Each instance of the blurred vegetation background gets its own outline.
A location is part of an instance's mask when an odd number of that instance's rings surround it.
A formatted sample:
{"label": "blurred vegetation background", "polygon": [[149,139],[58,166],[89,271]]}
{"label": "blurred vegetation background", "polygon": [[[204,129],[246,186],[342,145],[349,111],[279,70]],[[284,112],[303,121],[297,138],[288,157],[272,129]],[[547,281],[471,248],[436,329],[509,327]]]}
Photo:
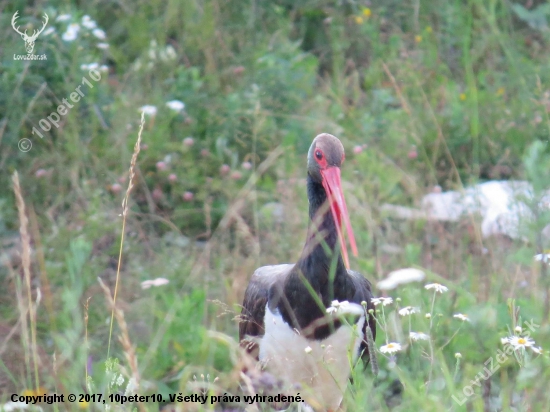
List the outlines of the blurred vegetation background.
{"label": "blurred vegetation background", "polygon": [[[482,382],[463,406],[453,400],[499,350],[501,338],[525,319],[540,325],[532,336],[546,352],[550,347],[547,263],[532,261],[549,247],[542,231],[550,219],[539,212],[521,240],[498,237],[481,240],[476,216],[454,224],[397,220],[382,211],[385,203],[416,207],[426,192],[453,190],[489,180],[528,180],[540,196],[548,187],[550,112],[550,4],[544,1],[452,0],[325,1],[321,0],[228,1],[224,0],[72,1],[27,2],[1,1],[0,94],[0,360],[0,406],[11,393],[84,393],[92,381],[96,392],[123,392],[132,373],[115,323],[111,353],[121,363],[106,367],[111,311],[96,278],[114,290],[122,228],[121,205],[128,183],[130,162],[143,110],[146,115],[123,246],[117,304],[123,312],[141,376],[140,393],[190,393],[207,384],[212,392],[230,390],[240,366],[235,346],[239,306],[250,275],[260,265],[295,261],[305,238],[307,201],[304,187],[306,152],[314,136],[323,131],[339,136],[347,150],[342,180],[361,254],[351,264],[375,283],[393,270],[410,266],[423,268],[431,279],[447,285],[451,291],[436,300],[418,284],[407,286],[390,295],[439,317],[432,333],[434,351],[412,347],[394,357],[380,358],[380,376],[360,372],[346,395],[348,410],[546,411],[549,400],[548,353],[532,359],[508,359],[492,377]],[[26,284],[18,212],[11,178],[18,171],[31,237],[30,283]],[[34,54],[46,54],[48,60],[22,61],[13,56],[25,53],[24,42],[9,24],[18,9],[20,30],[40,28],[44,12],[49,16],[48,27],[37,37]],[[82,85],[83,96],[49,132],[38,127],[87,78],[91,85]],[[408,322],[394,313],[376,344],[389,340],[407,341]],[[143,289],[142,281],[165,278],[170,284]],[[458,325],[452,314],[466,312],[472,321]],[[397,377],[406,387],[402,395],[391,396]],[[110,382],[118,372],[126,379],[120,390]],[[33,148],[23,153],[17,143],[29,138]],[[428,327],[423,314],[414,319],[414,328]],[[104,406],[90,402],[79,406],[100,411]],[[199,410],[197,405],[179,404],[180,410]],[[90,68],[102,74],[98,82],[90,78]]]}

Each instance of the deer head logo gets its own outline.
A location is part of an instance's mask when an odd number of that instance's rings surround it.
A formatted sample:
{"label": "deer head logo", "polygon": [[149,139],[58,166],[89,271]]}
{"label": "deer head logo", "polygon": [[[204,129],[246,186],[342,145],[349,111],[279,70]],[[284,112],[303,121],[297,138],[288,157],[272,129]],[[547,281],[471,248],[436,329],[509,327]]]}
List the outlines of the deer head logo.
{"label": "deer head logo", "polygon": [[27,35],[27,31],[23,32],[19,31],[19,27],[20,26],[16,27],[16,21],[18,17],[18,11],[12,16],[12,26],[16,32],[20,34],[22,38],[25,42],[25,46],[27,53],[31,54],[33,52],[35,41],[39,34],[43,31],[47,24],[49,20],[48,15],[44,12],[44,20],[42,28],[39,30],[34,30],[31,36]]}

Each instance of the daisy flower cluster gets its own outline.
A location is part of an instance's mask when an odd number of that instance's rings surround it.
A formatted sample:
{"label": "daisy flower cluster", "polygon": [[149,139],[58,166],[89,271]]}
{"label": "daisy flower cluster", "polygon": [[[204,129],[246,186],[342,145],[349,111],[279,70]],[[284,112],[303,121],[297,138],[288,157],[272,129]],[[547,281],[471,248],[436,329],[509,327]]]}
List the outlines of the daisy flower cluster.
{"label": "daisy flower cluster", "polygon": [[[417,314],[421,312],[420,308],[411,306],[406,306],[397,310],[397,313],[402,317],[409,317],[409,338],[411,342],[420,341],[430,341],[430,335],[426,333],[413,331],[411,329],[411,315]],[[387,343],[380,348],[381,353],[393,354],[401,350],[402,348],[401,344],[394,342],[385,342]],[[434,300],[437,293],[441,294],[447,292],[449,288],[437,283],[433,283],[425,285],[425,289],[430,290],[434,290]],[[380,297],[378,298],[373,298],[372,303],[376,306],[381,305],[383,307],[393,303],[393,299],[390,297]],[[419,275],[418,273],[414,273],[414,280],[419,280],[423,279],[423,275]],[[462,314],[458,314],[454,316],[462,320],[466,320],[467,316]],[[431,320],[431,313],[433,310],[433,304],[430,313],[426,313],[426,318]],[[384,330],[385,319],[381,321],[384,325],[381,325]],[[384,312],[381,317],[385,318]]]}
{"label": "daisy flower cluster", "polygon": [[149,47],[145,56],[137,59],[135,61],[132,65],[132,70],[137,71],[144,69],[150,70],[154,68],[157,63],[168,63],[176,61],[177,57],[176,51],[172,45],[159,46],[156,40],[151,40]]}
{"label": "daisy flower cluster", "polygon": [[[412,306],[405,306],[397,309],[397,314],[403,318],[408,317],[409,329],[408,334],[410,342],[427,341],[431,341],[431,337],[429,333],[418,331],[412,331],[411,322],[412,315],[419,314],[423,311],[418,307]],[[433,291],[433,295],[431,308],[429,312],[425,313],[425,318],[430,320],[429,328],[432,329],[432,324],[435,300],[438,295],[448,292],[448,287],[438,283],[430,283],[423,286],[427,290]],[[392,297],[378,297],[371,300],[373,306],[379,306],[381,309],[376,311],[381,313],[376,320],[382,330],[387,330],[384,310],[384,307],[395,303]],[[380,353],[392,354],[401,351],[403,347],[400,343],[387,341],[380,349]],[[400,271],[407,272],[407,280],[411,277],[411,273],[414,275],[412,281],[423,280],[423,275],[417,272],[410,272],[407,268]],[[463,323],[471,322],[467,314],[457,313],[452,316]],[[385,289],[391,289],[395,287],[392,282],[392,286]],[[400,299],[396,299],[396,303],[400,302]],[[398,270],[391,273],[398,273]]]}
{"label": "daisy flower cluster", "polygon": [[[88,15],[84,15],[80,20],[70,14],[61,14],[56,17],[55,21],[58,23],[67,24],[64,32],[62,33],[61,38],[64,42],[72,42],[76,40],[80,37],[85,37],[93,39],[95,46],[99,49],[105,50],[109,48],[109,44],[106,41],[107,37],[105,31],[98,26],[95,20],[94,20]],[[50,33],[56,32],[52,26]]]}
{"label": "daisy flower cluster", "polygon": [[[386,337],[384,344],[378,348],[380,353],[388,357],[388,369],[396,366],[396,357],[398,353],[412,348],[417,345],[421,347],[422,356],[430,361],[432,368],[437,358],[436,351],[440,351],[448,345],[463,328],[473,321],[467,313],[453,313],[450,322],[454,322],[457,326],[453,334],[446,338],[446,343],[436,348],[436,332],[438,328],[439,320],[443,315],[437,312],[435,305],[436,299],[440,299],[440,295],[449,292],[449,288],[441,283],[427,283],[422,288],[431,293],[431,305],[425,309],[415,306],[400,306],[401,298],[379,297],[374,298],[370,301],[376,308],[376,314],[375,320],[379,328]],[[529,336],[529,331],[525,330],[520,326],[516,326],[510,335],[501,339],[501,344],[505,346],[507,355],[513,353],[519,364],[523,366],[530,353],[537,355],[543,354],[543,348],[537,346],[535,340]],[[404,331],[408,320],[408,333],[403,334],[407,337],[406,342],[391,338],[390,330],[399,336],[401,335],[400,330],[395,328],[397,318],[402,318],[404,322]],[[413,329],[413,317],[423,315],[427,324],[424,331]],[[457,352],[453,355],[456,363],[454,377],[458,377],[462,356],[461,352]],[[394,289],[396,281],[389,282],[385,280],[386,290]],[[414,274],[414,280],[423,278],[417,273],[407,272],[407,280]],[[390,311],[395,304],[395,313],[391,313],[388,321],[385,313]],[[432,374],[431,369],[427,379],[431,380]],[[527,322],[529,330],[533,330],[532,326]],[[387,323],[391,321],[389,329]]]}
{"label": "daisy flower cluster", "polygon": [[[60,32],[60,37],[64,44],[69,45],[79,40],[78,50],[83,50],[86,43],[91,46],[91,50],[95,49],[102,50],[108,50],[110,46],[107,40],[106,31],[99,27],[96,21],[92,19],[89,15],[85,15],[80,18],[68,13],[66,14],[60,14],[55,18],[55,22]],[[97,53],[93,56],[88,56],[88,62],[80,65],[81,70],[85,71],[96,70],[103,72],[108,72],[109,68],[107,65],[92,60],[97,57]],[[57,33],[56,28],[52,26],[45,31],[45,35],[53,35]]]}
{"label": "daisy flower cluster", "polygon": [[94,62],[94,63],[85,64],[81,64],[80,68],[84,71],[97,70],[101,71],[102,72],[108,72],[108,66],[106,65],[99,65],[99,64]]}
{"label": "daisy flower cluster", "polygon": [[[185,108],[185,103],[179,100],[171,100],[166,102],[165,106],[172,111],[176,113],[180,113],[184,112]],[[156,116],[158,110],[156,106],[147,104],[148,105],[141,106],[138,110],[139,113],[143,112],[147,116],[152,117]]]}

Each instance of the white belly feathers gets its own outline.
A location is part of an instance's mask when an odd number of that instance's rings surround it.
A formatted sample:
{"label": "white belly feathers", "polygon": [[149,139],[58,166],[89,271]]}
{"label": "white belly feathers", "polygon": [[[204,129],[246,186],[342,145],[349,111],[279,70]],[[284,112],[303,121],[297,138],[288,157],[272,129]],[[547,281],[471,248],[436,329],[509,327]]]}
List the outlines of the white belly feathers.
{"label": "white belly feathers", "polygon": [[286,323],[278,312],[272,313],[267,304],[264,319],[265,333],[260,342],[259,360],[265,365],[267,370],[283,380],[290,388],[294,384],[300,384],[300,389],[293,391],[314,399],[325,408],[333,410],[338,408],[342,400],[348,381],[351,369],[357,359],[359,348],[363,339],[363,327],[365,320],[364,310],[360,305],[349,303],[349,309],[350,313],[362,313],[355,326],[344,323],[333,333],[324,340],[310,340],[301,336]]}

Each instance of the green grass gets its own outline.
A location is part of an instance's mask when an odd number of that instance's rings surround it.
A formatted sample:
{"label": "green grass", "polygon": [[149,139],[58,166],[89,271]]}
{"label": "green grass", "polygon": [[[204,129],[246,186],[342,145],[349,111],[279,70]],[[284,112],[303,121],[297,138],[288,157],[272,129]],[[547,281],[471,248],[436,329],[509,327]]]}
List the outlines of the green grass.
{"label": "green grass", "polygon": [[[375,342],[378,348],[392,340],[404,346],[395,359],[379,353],[379,377],[358,367],[346,395],[347,410],[398,411],[545,411],[548,403],[550,331],[548,320],[548,271],[532,257],[550,247],[541,233],[550,216],[533,201],[536,221],[525,228],[526,241],[479,238],[479,223],[474,216],[458,224],[397,221],[380,210],[385,203],[413,206],[436,185],[448,190],[491,179],[527,179],[540,199],[549,182],[550,58],[547,3],[537,1],[531,6],[495,1],[388,1],[369,4],[314,0],[293,2],[160,1],[98,2],[51,1],[41,9],[18,0],[5,6],[1,17],[0,80],[0,283],[0,405],[9,401],[9,394],[42,388],[49,393],[85,393],[87,363],[95,393],[125,392],[132,371],[118,338],[122,330],[116,320],[109,354],[120,362],[106,369],[111,311],[97,280],[98,276],[114,291],[122,226],[122,201],[128,182],[128,170],[139,127],[139,107],[156,105],[156,116],[146,116],[125,234],[117,300],[135,350],[143,394],[195,393],[207,385],[213,395],[235,390],[241,359],[236,349],[239,306],[250,275],[260,265],[295,261],[302,246],[306,231],[305,155],[314,135],[325,131],[340,136],[348,154],[341,174],[360,252],[351,264],[375,283],[393,270],[410,266],[424,269],[430,281],[445,284],[450,291],[437,297],[432,311],[433,292],[414,282],[389,295],[402,300],[385,308],[385,324]],[[531,335],[545,352],[542,356],[508,357],[487,381],[471,384],[516,325],[532,320],[539,326]],[[17,170],[28,215],[32,250],[30,265],[30,302],[20,251],[18,213],[10,179]],[[25,52],[23,40],[9,25],[17,9],[22,30],[38,26],[45,11],[56,33],[37,37],[34,53],[47,55],[47,60],[26,62],[12,57]],[[83,75],[92,83],[56,127],[39,137],[31,132],[83,83]],[[78,23],[86,13],[107,33],[103,41],[83,26],[74,42],[61,39],[70,21],[56,21],[56,16],[67,13]],[[431,334],[431,341],[408,344],[409,318],[398,316],[397,309],[410,305],[422,310],[410,318],[412,330]],[[109,67],[96,82],[80,66],[96,62]],[[167,278],[170,284],[141,290],[142,280]],[[388,395],[398,378],[406,388],[400,400]],[[29,309],[36,311],[36,345],[32,345]],[[171,99],[185,102],[185,110],[177,113],[165,106]],[[26,154],[17,148],[23,137],[31,140],[32,148]],[[467,384],[475,393],[461,406],[452,397],[463,399]],[[276,219],[273,202],[283,206],[285,221]],[[465,312],[472,321],[463,323],[452,315]],[[147,403],[139,407],[158,411],[157,404]],[[111,381],[120,373],[125,381],[119,385]],[[102,410],[102,405],[88,405],[89,410]],[[107,50],[95,45],[107,41]]]}

